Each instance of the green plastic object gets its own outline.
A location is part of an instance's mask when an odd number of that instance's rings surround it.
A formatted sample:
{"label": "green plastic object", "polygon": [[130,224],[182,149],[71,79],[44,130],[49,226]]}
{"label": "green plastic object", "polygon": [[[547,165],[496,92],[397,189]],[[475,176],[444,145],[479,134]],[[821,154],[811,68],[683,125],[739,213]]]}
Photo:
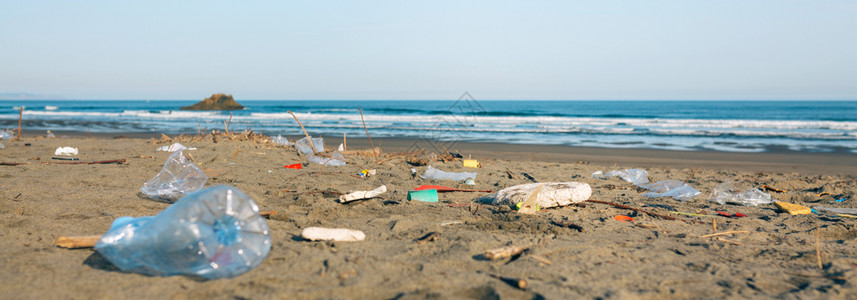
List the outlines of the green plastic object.
{"label": "green plastic object", "polygon": [[409,200],[414,200],[428,202],[438,202],[438,197],[437,190],[433,189],[429,189],[427,190],[413,191],[409,191],[407,198]]}

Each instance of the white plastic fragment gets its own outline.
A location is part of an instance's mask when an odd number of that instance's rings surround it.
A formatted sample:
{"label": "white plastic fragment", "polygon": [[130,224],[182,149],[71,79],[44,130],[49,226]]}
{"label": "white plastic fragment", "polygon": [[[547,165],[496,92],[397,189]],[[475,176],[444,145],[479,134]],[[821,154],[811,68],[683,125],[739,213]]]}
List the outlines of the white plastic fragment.
{"label": "white plastic fragment", "polygon": [[285,146],[291,146],[292,144],[287,138],[282,136],[283,135],[278,135],[278,136],[270,138],[271,142],[273,142],[273,143]]}
{"label": "white plastic fragment", "polygon": [[365,239],[365,235],[362,231],[343,228],[334,228],[312,227],[306,227],[301,233],[301,237],[307,240],[316,241],[362,241]]}
{"label": "white plastic fragment", "polygon": [[722,205],[727,203],[748,206],[756,206],[762,204],[769,204],[773,202],[770,195],[756,188],[750,188],[739,191],[732,189],[732,183],[727,181],[716,186],[712,191],[710,199],[712,201]]}
{"label": "white plastic fragment", "polygon": [[368,191],[357,191],[343,195],[339,196],[339,202],[344,203],[357,200],[372,198],[377,196],[387,191],[386,185],[382,185],[374,190]]}
{"label": "white plastic fragment", "polygon": [[538,186],[542,186],[536,202],[539,208],[545,208],[569,205],[575,203],[586,201],[590,198],[592,191],[590,186],[586,183],[574,182],[548,182],[546,183],[534,183],[512,186],[499,191],[495,194],[486,196],[490,198],[493,204],[500,204],[514,206],[518,203],[526,200]]}
{"label": "white plastic fragment", "polygon": [[77,148],[69,147],[58,147],[55,152],[55,155],[63,155],[67,156],[76,155],[79,153]]}
{"label": "white plastic fragment", "polygon": [[421,175],[421,178],[425,179],[446,180],[463,181],[469,178],[475,180],[478,172],[461,172],[455,173],[451,172],[447,172],[436,169],[429,165],[428,167],[423,175]]}
{"label": "white plastic fragment", "polygon": [[175,143],[169,146],[163,146],[155,150],[160,151],[175,152],[181,150],[196,150],[196,148],[189,148],[179,143]]}
{"label": "white plastic fragment", "polygon": [[300,152],[304,154],[313,154],[313,146],[316,152],[324,152],[324,147],[323,138],[312,138],[312,148],[309,141],[306,137],[299,140],[294,143],[294,147]]}

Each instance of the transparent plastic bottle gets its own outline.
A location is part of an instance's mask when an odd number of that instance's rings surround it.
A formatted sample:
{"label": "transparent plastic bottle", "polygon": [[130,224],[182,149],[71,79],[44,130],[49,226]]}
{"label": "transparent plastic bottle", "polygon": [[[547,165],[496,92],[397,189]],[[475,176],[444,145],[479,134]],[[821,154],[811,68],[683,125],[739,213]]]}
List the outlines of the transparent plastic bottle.
{"label": "transparent plastic bottle", "polygon": [[96,244],[95,249],[122,271],[161,276],[180,275],[194,275],[209,279],[238,276],[258,266],[270,252],[271,244],[269,228],[253,200],[236,188],[221,185],[190,193],[157,215],[137,218],[123,217],[116,219],[110,229]]}

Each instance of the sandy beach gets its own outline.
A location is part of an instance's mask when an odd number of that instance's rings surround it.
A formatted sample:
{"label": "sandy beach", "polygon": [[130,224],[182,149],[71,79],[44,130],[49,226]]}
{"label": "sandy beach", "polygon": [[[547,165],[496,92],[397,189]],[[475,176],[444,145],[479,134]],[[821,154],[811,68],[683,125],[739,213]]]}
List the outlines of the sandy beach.
{"label": "sandy beach", "polygon": [[[4,298],[29,299],[171,298],[184,299],[554,299],[821,298],[857,299],[857,219],[823,215],[789,215],[768,204],[755,207],[716,204],[708,199],[714,186],[730,180],[738,189],[772,187],[786,192],[767,191],[773,199],[805,206],[856,207],[857,159],[850,153],[805,153],[782,151],[759,153],[697,152],[469,143],[456,143],[451,151],[481,161],[481,169],[464,168],[461,161],[431,162],[432,167],[451,172],[479,172],[474,184],[420,179],[427,166],[411,166],[401,157],[350,155],[346,166],[332,167],[307,162],[294,149],[259,140],[201,137],[169,140],[123,134],[47,139],[29,132],[21,141],[1,140],[0,162],[25,164],[0,166],[0,204],[2,235],[0,290]],[[142,184],[160,171],[169,153],[154,150],[176,142],[198,149],[189,152],[194,162],[211,177],[205,186],[231,185],[247,193],[262,209],[278,212],[268,220],[273,246],[265,262],[249,272],[231,279],[205,280],[184,276],[154,277],[121,272],[93,249],[66,250],[52,244],[57,236],[101,235],[117,217],[156,215],[171,204],[148,199],[139,192]],[[595,202],[540,210],[536,215],[522,215],[508,207],[478,201],[490,193],[442,192],[438,204],[406,200],[407,191],[424,184],[493,191],[534,182],[574,181],[590,184],[593,200],[619,204],[674,218],[670,219]],[[652,181],[683,180],[703,193],[687,202],[643,196],[636,186],[617,178],[597,179],[591,173],[631,168],[646,169]],[[313,242],[300,239],[301,229],[311,226],[352,228],[367,234],[363,242]],[[125,160],[122,164],[53,164],[54,149],[65,145],[78,148],[80,161]],[[340,193],[373,189],[384,183],[389,190],[376,198],[344,204],[336,202]],[[373,139],[385,154],[413,151],[419,140]],[[518,256],[496,260],[485,259],[485,251],[509,245],[528,248]],[[366,139],[348,138],[349,149],[369,149]],[[352,176],[364,169],[377,169],[377,175],[366,178]],[[326,138],[326,147],[335,148],[342,138]],[[512,286],[507,279],[526,280],[526,288]],[[720,216],[717,211],[747,215],[741,218]],[[295,163],[305,164],[301,170],[282,168]],[[616,215],[631,217],[633,221],[616,221]],[[434,232],[434,239],[420,239]]]}

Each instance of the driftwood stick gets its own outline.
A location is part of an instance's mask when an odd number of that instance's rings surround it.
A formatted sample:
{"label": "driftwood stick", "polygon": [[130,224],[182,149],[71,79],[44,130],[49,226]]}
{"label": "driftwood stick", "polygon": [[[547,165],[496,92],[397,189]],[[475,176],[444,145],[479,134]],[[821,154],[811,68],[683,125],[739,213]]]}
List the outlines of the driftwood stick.
{"label": "driftwood stick", "polygon": [[686,183],[691,179],[692,179],[696,172],[700,170],[701,167],[698,167],[698,168],[694,170],[691,174],[691,175],[683,182]]}
{"label": "driftwood stick", "polygon": [[90,236],[61,236],[57,237],[53,243],[59,247],[72,249],[87,248],[93,248],[97,242],[101,237],[101,235],[94,235]]}
{"label": "driftwood stick", "polygon": [[346,133],[343,133],[343,151],[347,151],[347,142]]}
{"label": "driftwood stick", "polygon": [[359,106],[358,109],[361,115],[361,120],[368,139],[373,152],[375,158],[379,157],[378,156],[378,154],[375,149],[375,148],[368,131],[362,111],[362,110]]}
{"label": "driftwood stick", "polygon": [[586,202],[598,203],[603,204],[609,205],[625,209],[627,209],[639,212],[658,217],[670,220],[676,220],[676,218],[651,212],[644,210],[624,205],[614,203],[605,201],[593,200],[586,200]]}
{"label": "driftwood stick", "polygon": [[293,112],[289,111],[286,112],[290,113],[300,126],[303,131],[304,132],[307,139],[308,140],[314,154],[316,152],[315,149],[314,145],[311,138],[308,134],[304,127],[300,121]]}
{"label": "driftwood stick", "polygon": [[108,160],[96,161],[74,162],[42,162],[42,164],[113,164],[111,163],[121,164],[126,162],[126,159],[117,159],[115,160]]}
{"label": "driftwood stick", "polygon": [[22,125],[22,116],[24,108],[24,107],[22,104],[19,108],[19,112],[18,127],[16,140],[20,140],[21,139]]}
{"label": "driftwood stick", "polygon": [[529,248],[530,246],[521,247],[509,245],[504,247],[499,248],[486,251],[483,256],[491,260],[496,260],[504,258],[513,256],[521,253]]}
{"label": "driftwood stick", "polygon": [[0,166],[16,166],[20,165],[29,164],[29,162],[20,163],[6,162],[0,162]]}
{"label": "driftwood stick", "polygon": [[698,237],[702,238],[706,238],[711,237],[724,235],[739,234],[746,234],[751,233],[748,231],[728,231],[724,232],[716,233],[700,236]]}

